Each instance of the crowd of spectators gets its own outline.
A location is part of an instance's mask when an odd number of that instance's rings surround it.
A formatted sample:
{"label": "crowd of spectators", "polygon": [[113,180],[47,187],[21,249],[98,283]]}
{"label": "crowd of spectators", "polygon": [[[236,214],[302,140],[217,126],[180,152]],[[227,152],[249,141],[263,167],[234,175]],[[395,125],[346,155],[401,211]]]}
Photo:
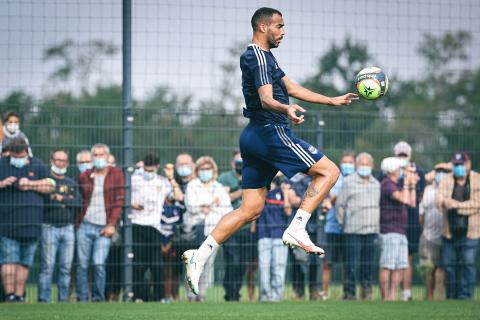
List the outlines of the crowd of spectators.
{"label": "crowd of spectators", "polygon": [[[28,300],[26,286],[30,269],[38,259],[37,302],[97,301],[118,300],[122,289],[123,256],[122,235],[124,209],[129,205],[132,241],[133,298],[135,302],[152,301],[172,302],[179,299],[180,286],[184,285],[183,270],[179,257],[184,250],[196,247],[206,238],[223,215],[240,206],[242,200],[241,177],[243,163],[239,151],[233,152],[230,169],[220,174],[216,161],[210,155],[195,159],[188,153],[178,154],[174,163],[161,164],[159,156],[149,152],[137,163],[131,179],[131,203],[125,203],[126,187],[124,173],[107,145],[98,142],[88,150],[80,150],[76,155],[76,165],[70,165],[70,154],[61,147],[50,152],[49,166],[33,155],[28,139],[20,129],[20,116],[11,111],[3,118],[0,165],[0,255],[2,300],[6,302],[23,302]],[[412,300],[412,277],[418,265],[418,273],[425,280],[426,299],[472,299],[474,294],[476,269],[475,265],[480,235],[480,175],[472,170],[470,156],[464,152],[456,152],[449,162],[437,164],[427,175],[412,159],[412,147],[402,140],[393,147],[393,154],[380,162],[380,175],[374,175],[375,161],[369,153],[344,152],[338,164],[342,174],[307,226],[310,234],[327,251],[324,258],[308,255],[301,250],[284,247],[281,238],[282,232],[299,206],[311,178],[301,172],[289,180],[280,173],[272,180],[262,216],[243,228],[222,246],[223,289],[225,301],[239,301],[244,280],[249,301],[275,302],[284,299],[286,278],[291,278],[295,298],[305,299],[307,285],[310,300],[332,299],[330,284],[335,270],[339,270],[345,300],[372,300],[375,285],[379,284],[382,300],[397,300],[399,291],[403,300]],[[187,289],[187,300],[203,302],[207,299],[207,289],[214,284],[216,252],[207,263],[200,280],[198,297]],[[52,282],[57,284],[57,297],[52,299]],[[255,288],[258,282],[258,297]]]}

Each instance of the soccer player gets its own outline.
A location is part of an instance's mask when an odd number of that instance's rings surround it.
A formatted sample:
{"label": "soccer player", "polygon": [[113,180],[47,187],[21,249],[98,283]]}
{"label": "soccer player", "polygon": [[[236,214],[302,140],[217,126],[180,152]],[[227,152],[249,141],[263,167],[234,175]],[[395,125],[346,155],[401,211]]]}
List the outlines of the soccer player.
{"label": "soccer player", "polygon": [[242,173],[242,205],[222,218],[198,250],[188,250],[183,253],[182,259],[186,267],[187,280],[193,292],[198,294],[198,282],[205,263],[218,246],[224,242],[245,224],[258,218],[262,211],[270,183],[279,170],[289,178],[299,172],[308,173],[312,179],[300,207],[291,223],[285,231],[282,237],[284,244],[294,247],[299,247],[311,254],[323,255],[324,251],[310,240],[305,228],[311,214],[328,193],[337,180],[339,173],[337,166],[312,145],[294,136],[288,124],[288,118],[296,126],[304,122],[304,115],[298,115],[297,112],[304,113],[305,109],[296,104],[289,104],[289,96],[308,102],[336,106],[348,105],[359,97],[351,92],[339,97],[327,97],[309,90],[291,81],[282,70],[270,50],[278,47],[285,34],[282,14],[278,10],[270,8],[260,8],[253,15],[251,21],[253,32],[252,42],[240,58],[240,65],[242,72],[242,87],[246,105],[243,115],[251,120],[241,134],[240,141],[241,156],[244,161]]}

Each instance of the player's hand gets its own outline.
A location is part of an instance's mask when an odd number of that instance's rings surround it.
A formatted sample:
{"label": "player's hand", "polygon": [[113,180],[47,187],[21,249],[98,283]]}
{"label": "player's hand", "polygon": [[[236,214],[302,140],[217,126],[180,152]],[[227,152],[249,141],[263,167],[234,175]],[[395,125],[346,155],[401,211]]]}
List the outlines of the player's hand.
{"label": "player's hand", "polygon": [[292,121],[294,125],[299,125],[304,122],[304,115],[297,116],[296,112],[305,112],[306,110],[296,104],[294,104],[288,106],[287,113],[288,118]]}
{"label": "player's hand", "polygon": [[331,101],[332,105],[337,106],[346,105],[350,105],[352,101],[357,100],[359,99],[358,95],[354,93],[348,93],[344,95],[331,98]]}

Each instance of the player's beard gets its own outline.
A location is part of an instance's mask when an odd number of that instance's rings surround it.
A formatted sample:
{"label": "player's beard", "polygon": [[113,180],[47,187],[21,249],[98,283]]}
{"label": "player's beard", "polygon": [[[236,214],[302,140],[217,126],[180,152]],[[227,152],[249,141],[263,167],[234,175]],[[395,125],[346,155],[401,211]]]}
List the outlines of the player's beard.
{"label": "player's beard", "polygon": [[280,42],[283,38],[284,37],[280,37],[276,39],[273,36],[268,38],[268,43],[270,48],[277,48],[279,46]]}

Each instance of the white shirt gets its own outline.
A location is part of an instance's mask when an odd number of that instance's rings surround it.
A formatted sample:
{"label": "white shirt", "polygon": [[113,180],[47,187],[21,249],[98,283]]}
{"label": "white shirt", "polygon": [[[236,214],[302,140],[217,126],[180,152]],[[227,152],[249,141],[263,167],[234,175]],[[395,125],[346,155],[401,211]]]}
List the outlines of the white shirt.
{"label": "white shirt", "polygon": [[164,177],[157,174],[152,180],[147,180],[143,178],[143,175],[132,175],[132,202],[143,206],[144,210],[138,210],[132,209],[132,213],[130,217],[133,224],[148,226],[151,226],[160,231],[161,217],[165,200],[172,192],[172,188],[167,178]]}
{"label": "white shirt", "polygon": [[106,225],[107,220],[106,213],[104,197],[104,187],[105,175],[94,175],[94,186],[92,195],[91,200],[86,212],[84,219],[85,220],[90,223],[103,226]]}
{"label": "white shirt", "polygon": [[436,200],[438,191],[438,187],[435,185],[428,185],[425,189],[423,197],[419,207],[419,214],[424,216],[423,235],[427,240],[441,244],[441,238],[443,223],[443,216],[442,212],[438,206]]}
{"label": "white shirt", "polygon": [[[204,184],[197,178],[191,181],[187,186],[185,194],[185,203],[187,210],[183,216],[184,231],[190,232],[194,226],[204,223],[204,235],[207,236],[213,230],[215,226],[224,215],[233,210],[229,196],[223,185],[216,181]],[[202,211],[202,206],[209,206],[210,210],[208,214],[204,214]]]}

